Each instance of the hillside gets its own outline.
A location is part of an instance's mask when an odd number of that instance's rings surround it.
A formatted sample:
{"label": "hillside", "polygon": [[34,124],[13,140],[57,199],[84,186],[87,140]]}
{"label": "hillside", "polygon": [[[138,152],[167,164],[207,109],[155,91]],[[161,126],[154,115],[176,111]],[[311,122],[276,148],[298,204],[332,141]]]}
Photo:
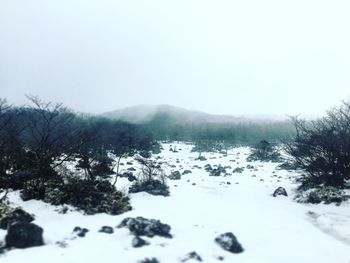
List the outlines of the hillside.
{"label": "hillside", "polygon": [[256,123],[269,121],[270,122],[280,121],[286,118],[279,116],[265,116],[261,115],[251,116],[241,116],[223,115],[219,115],[211,114],[199,111],[190,110],[182,108],[163,104],[165,105],[139,105],[116,110],[108,112],[102,114],[102,116],[113,119],[126,121],[134,123],[145,123],[150,122],[159,117],[165,117],[170,120],[174,123],[237,123],[256,122]]}

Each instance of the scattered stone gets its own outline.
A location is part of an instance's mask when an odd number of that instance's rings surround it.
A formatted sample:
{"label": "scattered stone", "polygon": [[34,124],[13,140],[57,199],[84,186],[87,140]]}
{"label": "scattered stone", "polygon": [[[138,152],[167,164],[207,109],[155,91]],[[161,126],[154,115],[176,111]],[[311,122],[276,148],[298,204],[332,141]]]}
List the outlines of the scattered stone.
{"label": "scattered stone", "polygon": [[192,259],[197,261],[201,262],[203,261],[201,257],[197,252],[194,251],[189,253],[180,261],[182,262],[186,262]]}
{"label": "scattered stone", "polygon": [[21,208],[17,208],[15,209],[0,219],[0,229],[6,230],[10,224],[21,222],[29,223],[33,221],[34,219],[34,217],[33,216],[22,209]]}
{"label": "scattered stone", "polygon": [[140,237],[139,236],[135,236],[132,241],[132,247],[137,248],[139,248],[146,245],[150,245],[148,244],[150,243]]}
{"label": "scattered stone", "polygon": [[138,262],[139,263],[161,263],[155,258],[147,258],[145,259]]}
{"label": "scattered stone", "polygon": [[127,165],[133,165],[133,162],[126,162]]}
{"label": "scattered stone", "polygon": [[122,221],[118,226],[118,228],[122,228],[123,227],[128,228],[130,232],[134,235],[139,236],[143,236],[152,237],[157,236],[169,238],[173,238],[170,232],[171,227],[169,225],[161,223],[159,220],[152,219],[148,219],[141,217],[132,218],[128,217],[123,220]]}
{"label": "scattered stone", "polygon": [[285,188],[281,187],[279,187],[274,191],[273,196],[274,197],[276,197],[280,195],[288,196],[287,191],[286,192]]}
{"label": "scattered stone", "polygon": [[230,182],[226,182],[227,185],[231,185],[231,183]]}
{"label": "scattered stone", "polygon": [[190,170],[184,170],[182,173],[182,175],[184,175],[192,173],[192,171]]}
{"label": "scattered stone", "polygon": [[248,169],[253,170],[254,168],[254,166],[249,164],[245,167]]}
{"label": "scattered stone", "polygon": [[73,230],[73,233],[77,233],[75,234],[79,237],[85,237],[86,233],[90,232],[89,231],[88,229],[79,227],[75,227]]}
{"label": "scattered stone", "polygon": [[192,183],[193,186],[197,184],[196,183]]}
{"label": "scattered stone", "polygon": [[243,167],[238,167],[234,169],[233,172],[234,173],[241,173],[245,170],[244,169]]}
{"label": "scattered stone", "polygon": [[32,223],[24,222],[15,222],[17,223],[10,224],[8,227],[7,236],[6,234],[5,239],[6,247],[22,248],[26,248],[36,246],[40,246],[44,245],[43,238],[43,229],[40,227]]}
{"label": "scattered stone", "polygon": [[179,180],[181,179],[181,175],[179,171],[175,171],[171,173],[168,177],[170,180]]}
{"label": "scattered stone", "polygon": [[204,167],[205,171],[209,172],[213,170],[212,166],[210,164],[206,164]]}
{"label": "scattered stone", "polygon": [[212,176],[220,176],[222,174],[226,174],[226,172],[225,168],[220,165],[219,164],[218,168],[212,170],[209,175]]}
{"label": "scattered stone", "polygon": [[233,253],[240,253],[244,251],[243,247],[241,245],[238,241],[234,234],[230,232],[219,235],[216,239],[215,237],[215,242],[225,250],[230,252]]}
{"label": "scattered stone", "polygon": [[126,169],[129,171],[135,171],[137,170],[133,167],[131,167]]}
{"label": "scattered stone", "polygon": [[102,227],[99,231],[99,232],[109,234],[113,234],[114,232],[113,228],[109,226],[102,226]]}

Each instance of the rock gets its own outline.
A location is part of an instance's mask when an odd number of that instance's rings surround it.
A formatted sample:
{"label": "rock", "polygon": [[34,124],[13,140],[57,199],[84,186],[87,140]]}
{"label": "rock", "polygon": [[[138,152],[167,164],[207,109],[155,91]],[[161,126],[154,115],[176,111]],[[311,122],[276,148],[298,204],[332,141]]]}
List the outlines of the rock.
{"label": "rock", "polygon": [[6,234],[5,239],[6,247],[22,248],[26,248],[35,246],[39,246],[44,245],[43,238],[43,229],[40,227],[32,223],[24,222],[15,222],[17,223],[10,224],[8,227],[7,236]]}
{"label": "rock", "polygon": [[128,217],[123,220],[122,221],[118,226],[118,228],[122,228],[123,227],[128,228],[130,232],[134,235],[139,236],[143,236],[152,237],[157,236],[169,238],[173,238],[170,232],[171,227],[169,225],[161,223],[159,220],[152,219],[148,219],[141,217],[132,218]]}
{"label": "rock", "polygon": [[254,168],[254,166],[249,164],[245,167],[248,169],[249,169],[253,170]]}
{"label": "rock", "polygon": [[99,231],[99,232],[109,234],[113,234],[114,232],[113,228],[109,226],[102,226],[102,227]]}
{"label": "rock", "polygon": [[206,164],[204,167],[205,171],[209,172],[213,170],[212,166],[210,164]]}
{"label": "rock", "polygon": [[75,227],[73,230],[73,233],[77,233],[75,234],[80,237],[85,237],[86,233],[90,232],[89,231],[88,229],[79,227]]}
{"label": "rock", "polygon": [[202,262],[202,258],[200,256],[197,252],[194,251],[189,253],[180,261],[182,262],[186,262],[192,259],[197,261]]}
{"label": "rock", "polygon": [[133,165],[133,162],[126,162],[127,165]]}
{"label": "rock", "polygon": [[285,188],[281,187],[279,187],[274,191],[273,196],[274,197],[276,197],[280,195],[288,196],[287,191],[286,192]]}
{"label": "rock", "polygon": [[209,175],[212,176],[220,176],[221,174],[225,174],[226,172],[225,168],[220,165],[219,164],[218,168],[214,169],[211,171],[210,171]]}
{"label": "rock", "polygon": [[245,170],[244,169],[243,167],[238,167],[234,169],[233,172],[234,173],[241,173]]}
{"label": "rock", "polygon": [[139,236],[135,236],[132,241],[132,247],[137,248],[147,245],[149,245],[149,242],[148,242],[140,237]]}
{"label": "rock", "polygon": [[134,176],[132,172],[125,172],[119,176],[122,177],[129,179],[127,180],[131,182],[132,182],[136,180],[137,180],[136,176]]}
{"label": "rock", "polygon": [[126,169],[129,171],[135,171],[137,170],[133,167],[131,167]]}
{"label": "rock", "polygon": [[175,171],[171,173],[168,177],[170,180],[179,180],[181,179],[181,175],[179,171]]}
{"label": "rock", "polygon": [[190,170],[184,170],[182,173],[182,175],[184,175],[192,173],[192,171]]}
{"label": "rock", "polygon": [[241,245],[238,241],[234,234],[230,232],[219,235],[216,239],[215,237],[215,242],[225,250],[230,252],[233,253],[240,253],[244,251],[243,247]]}
{"label": "rock", "polygon": [[151,258],[147,258],[138,262],[139,263],[161,263],[155,258],[153,258],[149,259]]}
{"label": "rock", "polygon": [[0,219],[0,229],[2,229],[6,230],[10,224],[16,223],[19,222],[24,222],[29,223],[33,221],[34,219],[34,217],[30,214],[20,208],[16,208],[11,212]]}

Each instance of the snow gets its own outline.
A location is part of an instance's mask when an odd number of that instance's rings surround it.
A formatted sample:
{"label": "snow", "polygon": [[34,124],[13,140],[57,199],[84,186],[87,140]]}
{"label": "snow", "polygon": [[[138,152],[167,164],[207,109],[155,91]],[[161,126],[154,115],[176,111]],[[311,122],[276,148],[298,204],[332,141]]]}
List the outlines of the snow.
{"label": "snow", "polygon": [[[130,194],[133,210],[118,216],[112,216],[104,214],[86,215],[72,209],[66,214],[58,213],[59,208],[39,201],[21,201],[17,192],[10,193],[9,197],[14,206],[21,206],[27,211],[36,215],[35,223],[44,228],[45,246],[26,249],[14,249],[0,256],[0,261],[4,263],[23,262],[75,262],[137,262],[142,259],[155,257],[161,262],[180,262],[189,252],[196,251],[202,258],[204,262],[218,262],[221,255],[226,262],[250,263],[254,262],[269,263],[308,263],[312,262],[323,263],[350,263],[350,204],[346,203],[339,206],[331,205],[307,205],[293,201],[294,189],[298,186],[294,183],[295,173],[282,170],[275,170],[277,164],[255,162],[247,163],[245,159],[250,149],[242,147],[230,150],[227,157],[217,153],[213,154],[205,153],[206,161],[196,161],[197,153],[190,153],[192,146],[181,143],[173,144],[180,152],[174,153],[169,151],[171,144],[163,144],[164,150],[159,156],[169,164],[163,167],[167,175],[176,170],[192,170],[191,174],[183,175],[181,180],[168,180],[171,195],[169,197],[153,196],[146,193]],[[172,239],[156,237],[144,239],[150,242],[149,246],[134,249],[131,245],[133,236],[125,229],[115,228],[113,235],[97,232],[103,226],[116,226],[126,217],[137,216],[157,219],[171,226]],[[248,164],[258,167],[258,172],[245,169],[243,173],[235,173],[230,176],[212,177],[203,169],[191,169],[195,165],[203,167],[208,163],[212,165],[232,166],[231,172],[235,167],[244,167]],[[240,254],[232,254],[224,250],[213,241],[217,236],[231,231],[242,245],[245,251]],[[84,238],[75,237],[71,232],[76,225],[90,230]],[[285,187],[289,196],[272,197],[273,191],[280,186]],[[125,178],[119,178],[117,188],[126,190],[130,183]],[[0,230],[0,241],[4,238],[6,231]],[[126,170],[130,165],[120,167]],[[238,164],[229,160],[237,160]],[[170,165],[178,166],[171,169]],[[124,163],[132,159],[127,158]]]}

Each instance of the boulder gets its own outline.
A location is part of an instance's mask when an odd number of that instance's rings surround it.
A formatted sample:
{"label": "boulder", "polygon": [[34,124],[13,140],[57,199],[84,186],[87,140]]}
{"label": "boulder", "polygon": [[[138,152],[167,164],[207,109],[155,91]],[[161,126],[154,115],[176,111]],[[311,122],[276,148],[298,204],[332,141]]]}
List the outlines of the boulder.
{"label": "boulder", "polygon": [[15,222],[17,223],[10,224],[8,227],[7,236],[6,234],[5,239],[6,247],[22,248],[26,248],[35,246],[39,246],[44,245],[43,238],[43,229],[40,227],[32,223],[24,222]]}
{"label": "boulder", "polygon": [[279,187],[274,191],[273,196],[274,197],[280,196],[278,195],[288,196],[287,191],[286,192],[285,188],[281,187]]}
{"label": "boulder", "polygon": [[16,208],[11,212],[6,215],[0,219],[0,229],[2,229],[6,230],[10,224],[16,223],[19,222],[24,222],[29,223],[33,221],[34,219],[34,217],[30,214],[20,208]]}
{"label": "boulder", "polygon": [[201,262],[202,262],[202,258],[201,257],[197,252],[194,251],[189,253],[181,260],[181,262],[185,262],[195,260]]}
{"label": "boulder", "polygon": [[102,226],[100,230],[99,231],[99,232],[109,234],[113,234],[114,232],[113,228],[109,226]]}
{"label": "boulder", "polygon": [[122,227],[128,228],[131,233],[136,236],[143,236],[152,237],[157,236],[169,238],[173,238],[170,232],[171,227],[169,225],[161,223],[159,220],[152,219],[148,219],[141,217],[132,218],[128,217],[123,220],[122,221],[118,226],[118,228],[124,228]]}
{"label": "boulder", "polygon": [[209,172],[213,170],[212,166],[210,164],[206,164],[204,167],[205,171]]}
{"label": "boulder", "polygon": [[135,236],[132,241],[132,247],[137,248],[147,245],[149,245],[149,242],[148,242],[140,237],[139,236]]}
{"label": "boulder", "polygon": [[182,173],[182,175],[184,175],[192,173],[192,171],[190,170],[184,170]]}
{"label": "boulder", "polygon": [[226,172],[225,168],[220,165],[218,167],[212,170],[211,170],[209,175],[212,176],[219,176],[223,174],[226,174]]}
{"label": "boulder", "polygon": [[221,247],[225,250],[230,252],[233,253],[242,253],[244,250],[242,246],[238,241],[234,234],[230,232],[229,232],[222,234],[215,238],[215,242]]}
{"label": "boulder", "polygon": [[73,234],[74,233],[79,237],[85,237],[86,233],[90,232],[89,231],[88,229],[79,227],[75,227],[73,230]]}
{"label": "boulder", "polygon": [[181,179],[181,175],[179,171],[175,171],[171,173],[168,177],[170,180],[179,180]]}
{"label": "boulder", "polygon": [[155,258],[145,258],[144,260],[138,261],[138,263],[161,263]]}
{"label": "boulder", "polygon": [[233,172],[234,173],[241,173],[245,170],[244,169],[243,167],[238,167],[234,169]]}

